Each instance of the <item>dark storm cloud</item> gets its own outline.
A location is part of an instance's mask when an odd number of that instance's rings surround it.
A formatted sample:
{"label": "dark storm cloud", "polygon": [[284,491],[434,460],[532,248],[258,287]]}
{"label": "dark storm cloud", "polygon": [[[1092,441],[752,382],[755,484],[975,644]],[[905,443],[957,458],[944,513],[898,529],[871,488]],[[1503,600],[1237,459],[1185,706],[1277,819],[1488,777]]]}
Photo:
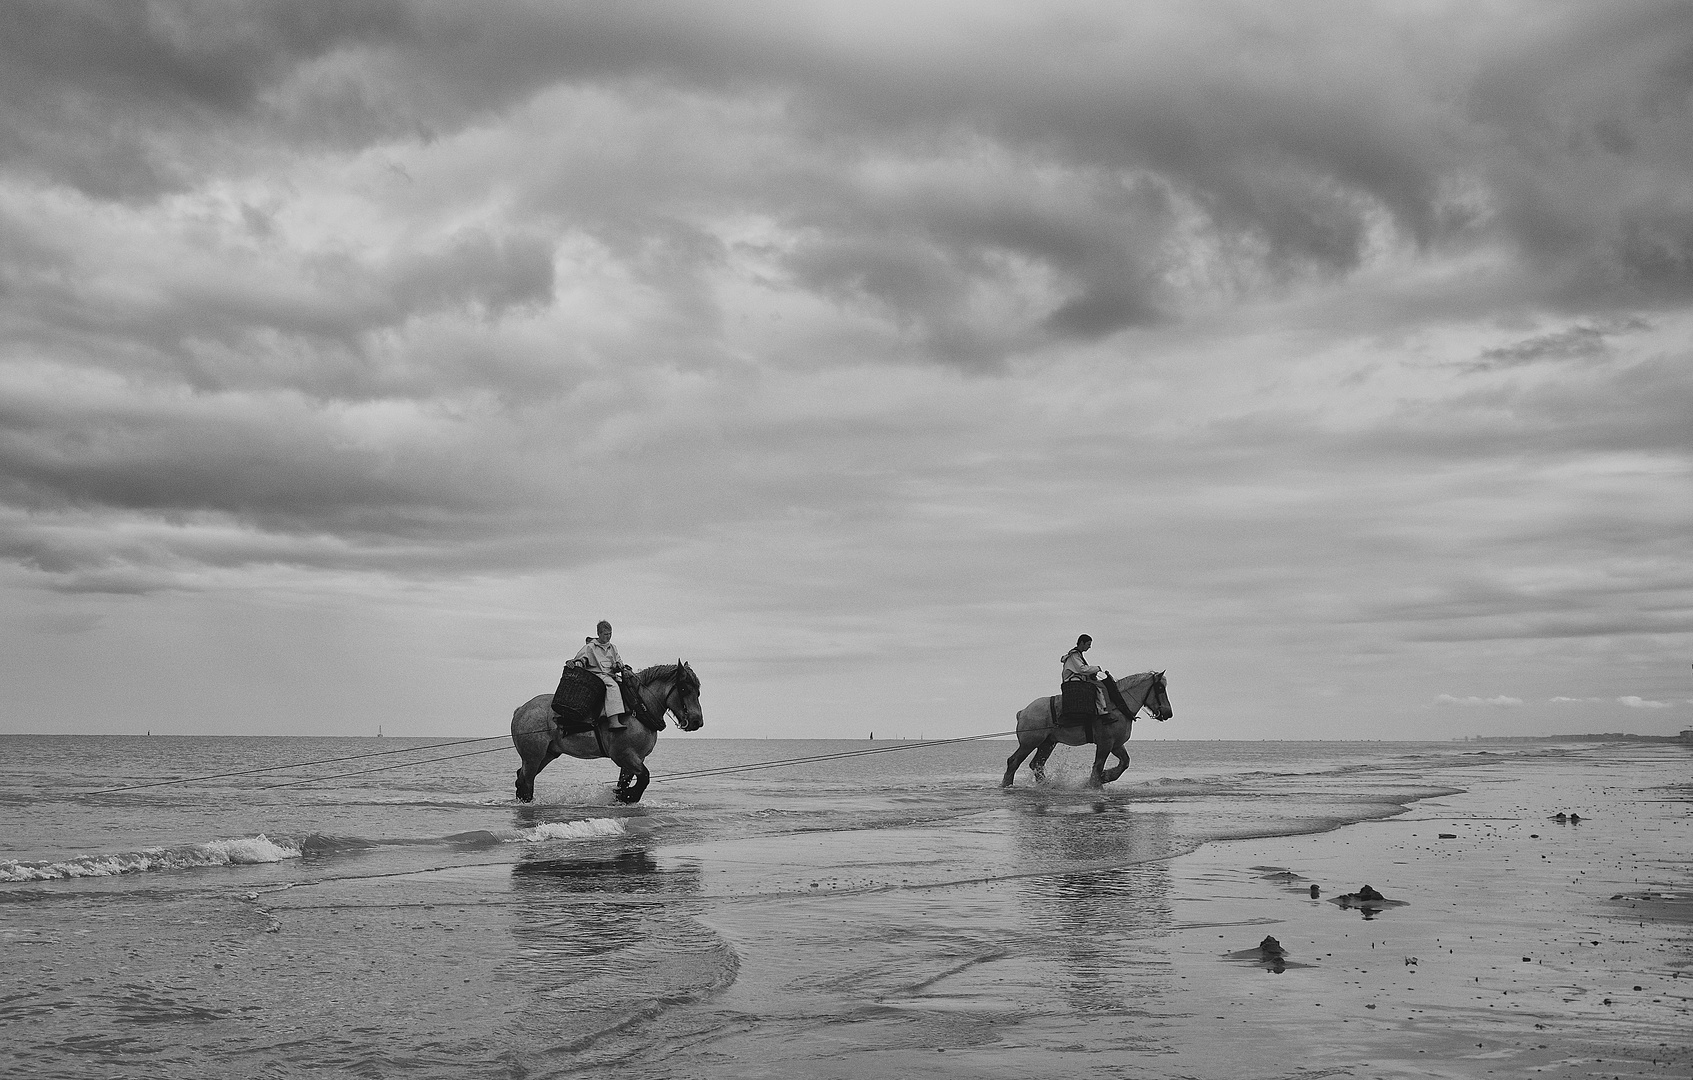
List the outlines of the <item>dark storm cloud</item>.
{"label": "dark storm cloud", "polygon": [[[1238,286],[1353,271],[1370,258],[1381,226],[1419,252],[1504,241],[1525,256],[1521,270],[1544,296],[1575,308],[1674,298],[1693,274],[1693,214],[1675,177],[1693,169],[1688,120],[1693,10],[1682,4],[1539,8],[1523,27],[1514,9],[1484,10],[1462,36],[1442,28],[1447,13],[1332,5],[1186,5],[1180,10],[1087,5],[918,11],[750,4],[679,8],[596,4],[506,5],[473,13],[451,5],[374,3],[125,6],[30,4],[8,13],[8,164],[107,197],[183,187],[221,154],[242,154],[253,169],[270,143],[334,136],[347,146],[439,137],[493,117],[550,86],[597,87],[635,102],[666,94],[770,103],[789,167],[779,183],[733,171],[695,177],[690,214],[712,205],[769,215],[798,234],[788,265],[796,283],[833,298],[855,300],[918,332],[940,360],[993,367],[1004,352],[1053,339],[1084,340],[1177,317],[1197,276]],[[1008,159],[1007,187],[1067,184],[1064,200],[941,198],[923,181],[870,186],[829,174],[855,161],[968,162],[985,151]],[[1059,294],[997,341],[972,329],[971,298],[1005,288],[1006,262],[1025,261],[1054,275]],[[610,237],[665,227],[653,207],[578,204],[566,191],[552,204],[561,221]]]}
{"label": "dark storm cloud", "polygon": [[553,292],[552,248],[546,237],[469,231],[381,258],[341,252],[306,256],[239,243],[156,268],[152,281],[112,291],[104,252],[53,250],[51,238],[0,216],[0,230],[19,241],[0,253],[0,279],[7,287],[4,321],[12,344],[140,377],[150,367],[156,378],[210,390],[284,387],[315,396],[352,400],[391,395],[426,396],[441,392],[440,371],[427,367],[396,369],[373,361],[374,336],[424,316],[454,312],[495,320],[516,308],[548,304]]}
{"label": "dark storm cloud", "polygon": [[195,138],[238,126],[257,108],[263,92],[303,64],[339,48],[402,34],[409,20],[404,4],[386,0],[279,0],[242,4],[180,0],[170,3],[105,3],[98,0],[21,0],[0,13],[0,97],[7,105],[0,122],[0,160],[7,170],[69,185],[101,198],[147,197],[197,182],[190,163],[204,159]]}
{"label": "dark storm cloud", "polygon": [[[1436,21],[1352,6],[1281,6],[1272,17],[1235,4],[1185,6],[1180,20],[1085,6],[1045,18],[1034,9],[993,9],[983,19],[938,28],[891,21],[880,35],[838,33],[792,9],[734,5],[657,20],[641,8],[575,8],[529,34],[564,33],[555,75],[565,83],[638,84],[784,104],[777,122],[792,152],[783,183],[755,186],[731,177],[713,199],[769,213],[803,231],[791,263],[800,282],[830,295],[851,294],[929,332],[943,358],[959,360],[950,329],[967,321],[971,288],[994,283],[998,259],[1025,259],[1054,273],[1067,292],[1008,346],[1027,345],[1029,329],[1082,339],[1175,316],[1194,267],[1235,287],[1357,270],[1386,237],[1426,254],[1499,244],[1524,259],[1502,293],[1528,293],[1577,309],[1671,300],[1688,269],[1688,216],[1678,175],[1693,167],[1686,74],[1693,9],[1674,3],[1626,8],[1544,8],[1526,36],[1507,9],[1452,41]],[[851,170],[853,158],[912,163],[970,159],[985,149],[1011,160],[1010,181],[1026,192],[1069,179],[1063,203],[1003,199],[993,208],[958,190],[941,199],[898,179],[873,188],[808,180],[806,162],[828,148],[817,169]],[[1113,197],[1123,189],[1159,192],[1159,199]],[[1086,244],[1072,242],[1084,220]]]}
{"label": "dark storm cloud", "polygon": [[1479,159],[1495,192],[1500,222],[1528,257],[1546,270],[1550,291],[1571,307],[1644,300],[1680,304],[1693,286],[1693,209],[1679,180],[1693,163],[1693,140],[1687,118],[1693,110],[1693,7],[1670,3],[1598,8],[1579,5],[1553,9],[1555,14],[1501,47],[1468,88],[1467,111],[1498,145]]}
{"label": "dark storm cloud", "polygon": [[[1048,366],[1133,329],[1180,337],[1194,312],[1326,286],[1336,299],[1310,336],[1353,317],[1383,335],[1443,313],[1564,306],[1584,320],[1481,353],[1464,385],[1407,395],[1381,421],[1332,432],[1296,409],[1204,411],[1162,466],[1225,487],[1256,457],[1307,471],[1611,451],[1677,452],[1689,426],[1684,358],[1620,357],[1633,306],[1672,306],[1686,270],[1690,7],[1678,4],[1407,9],[1392,5],[964,6],[281,3],[16,6],[0,17],[0,172],[27,197],[0,204],[0,313],[10,361],[116,376],[200,407],[116,409],[76,379],[43,380],[0,419],[0,489],[12,507],[215,519],[286,538],[287,559],[353,558],[292,542],[317,530],[405,567],[460,553],[499,569],[580,558],[576,530],[615,545],[680,534],[689,522],[785,520],[790,511],[856,522],[925,501],[902,483],[917,461],[991,443],[1020,422],[1043,432],[1025,454],[1045,466],[1134,421],[1113,415],[1070,424],[1062,400],[932,437],[933,416],[953,408],[952,371],[1040,383]],[[1351,298],[1348,281],[1448,267],[1415,311]],[[747,373],[790,368],[819,374],[791,422],[741,411],[769,387]],[[323,412],[398,401],[417,408],[392,430],[345,429]],[[100,224],[128,209],[136,227],[67,238],[29,219],[43,205]],[[1566,384],[1479,385],[1557,359],[1579,372]],[[1276,362],[1244,351],[1217,388],[1248,383]],[[1101,381],[1137,378],[1147,337],[1137,337]],[[883,387],[902,362],[944,378]],[[902,414],[901,394],[935,395],[927,416]],[[172,539],[188,562],[217,557],[185,535]],[[1137,442],[1116,473],[1135,477],[1149,459]],[[234,560],[284,557],[232,542]],[[649,389],[675,375],[680,406]],[[801,328],[738,337],[750,322]],[[1073,540],[1078,558],[1100,538],[1082,528]],[[662,477],[636,501],[629,478]],[[334,232],[370,220],[371,235]]]}
{"label": "dark storm cloud", "polygon": [[409,476],[380,453],[350,446],[331,425],[297,405],[210,402],[191,405],[133,399],[96,408],[85,402],[66,407],[42,396],[14,394],[0,410],[0,476],[4,476],[6,502],[36,511],[99,506],[172,515],[210,510],[258,519],[280,529],[325,529],[338,532],[401,532],[403,522],[464,508],[474,500],[463,490],[455,497],[446,486]]}

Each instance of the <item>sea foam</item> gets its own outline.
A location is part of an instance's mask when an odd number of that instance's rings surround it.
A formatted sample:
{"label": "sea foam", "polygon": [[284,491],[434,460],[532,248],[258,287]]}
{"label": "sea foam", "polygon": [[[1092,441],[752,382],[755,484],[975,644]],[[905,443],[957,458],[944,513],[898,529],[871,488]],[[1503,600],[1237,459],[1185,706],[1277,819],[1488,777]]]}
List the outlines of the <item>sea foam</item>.
{"label": "sea foam", "polygon": [[547,822],[519,832],[512,842],[535,843],[551,840],[584,840],[625,834],[627,830],[622,820],[604,818],[557,822]]}
{"label": "sea foam", "polygon": [[189,869],[204,867],[274,863],[301,856],[301,849],[288,840],[277,841],[261,834],[255,837],[216,841],[176,848],[156,848],[124,853],[91,855],[56,861],[0,861],[0,882],[26,882],[114,876],[152,871]]}

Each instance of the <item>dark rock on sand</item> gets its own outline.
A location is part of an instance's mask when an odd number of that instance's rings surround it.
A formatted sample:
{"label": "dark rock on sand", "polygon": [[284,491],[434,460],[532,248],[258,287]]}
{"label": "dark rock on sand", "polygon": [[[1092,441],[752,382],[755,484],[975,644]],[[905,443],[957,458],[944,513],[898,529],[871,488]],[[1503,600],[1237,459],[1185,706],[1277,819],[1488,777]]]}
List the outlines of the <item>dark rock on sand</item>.
{"label": "dark rock on sand", "polygon": [[1357,909],[1364,913],[1366,918],[1388,907],[1404,906],[1406,902],[1389,899],[1369,885],[1364,885],[1356,891],[1333,898],[1333,902],[1343,907]]}
{"label": "dark rock on sand", "polygon": [[1226,954],[1227,959],[1264,967],[1265,970],[1280,974],[1284,972],[1290,967],[1306,967],[1310,965],[1295,963],[1290,959],[1287,949],[1273,936],[1265,936],[1256,947]]}

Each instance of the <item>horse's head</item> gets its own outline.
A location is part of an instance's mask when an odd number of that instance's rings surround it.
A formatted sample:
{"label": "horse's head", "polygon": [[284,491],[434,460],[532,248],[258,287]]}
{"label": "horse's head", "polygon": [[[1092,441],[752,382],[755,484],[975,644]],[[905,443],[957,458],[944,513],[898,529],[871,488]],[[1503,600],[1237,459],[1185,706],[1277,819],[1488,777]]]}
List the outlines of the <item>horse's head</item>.
{"label": "horse's head", "polygon": [[1168,696],[1164,671],[1159,671],[1154,674],[1153,682],[1148,694],[1146,705],[1161,722],[1169,719],[1174,715]]}
{"label": "horse's head", "polygon": [[699,730],[704,724],[703,714],[699,700],[700,680],[688,663],[679,659],[676,665],[672,687],[666,698],[666,706],[675,716],[681,729],[689,732]]}

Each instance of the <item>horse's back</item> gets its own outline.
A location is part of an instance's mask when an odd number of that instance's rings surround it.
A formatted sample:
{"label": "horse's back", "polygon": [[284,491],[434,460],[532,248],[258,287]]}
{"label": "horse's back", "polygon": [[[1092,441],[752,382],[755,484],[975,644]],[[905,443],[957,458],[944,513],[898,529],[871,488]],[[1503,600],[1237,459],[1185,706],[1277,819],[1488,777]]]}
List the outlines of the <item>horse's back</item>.
{"label": "horse's back", "polygon": [[1018,733],[1037,730],[1043,735],[1053,726],[1055,699],[1049,696],[1036,699],[1016,714]]}

